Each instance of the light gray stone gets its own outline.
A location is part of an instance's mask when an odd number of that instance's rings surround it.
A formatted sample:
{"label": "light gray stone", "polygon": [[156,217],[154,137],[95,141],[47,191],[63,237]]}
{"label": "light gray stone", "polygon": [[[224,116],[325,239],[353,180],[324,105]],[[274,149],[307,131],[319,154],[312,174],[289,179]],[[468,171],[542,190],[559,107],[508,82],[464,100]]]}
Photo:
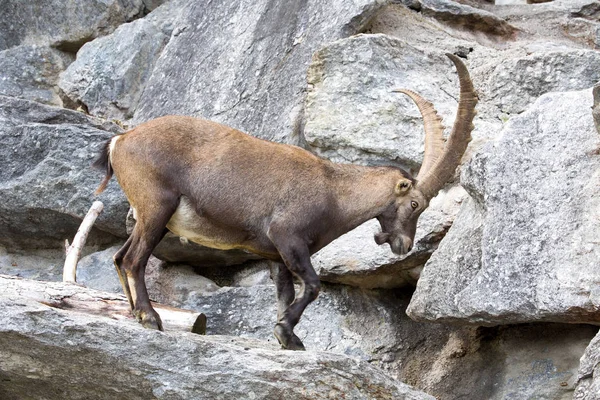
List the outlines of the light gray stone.
{"label": "light gray stone", "polygon": [[455,28],[469,31],[472,33],[483,33],[491,36],[500,37],[506,40],[514,39],[519,30],[505,20],[490,12],[464,4],[450,0],[420,0],[420,10],[423,15],[432,17],[441,22]]}
{"label": "light gray stone", "polygon": [[575,400],[600,400],[600,334],[598,334],[590,343],[581,359],[581,362],[577,378],[577,386],[573,398]]}
{"label": "light gray stone", "polygon": [[66,54],[48,47],[29,45],[23,45],[0,51],[0,95],[32,100],[51,105],[62,106],[63,104],[56,87],[59,75],[72,60]]}
{"label": "light gray stone", "polygon": [[315,53],[308,75],[309,92],[306,103],[305,137],[308,144],[318,154],[337,162],[347,162],[367,164],[392,163],[408,168],[417,169],[422,160],[424,135],[420,113],[412,101],[404,95],[391,91],[397,88],[407,88],[420,93],[424,98],[432,99],[446,126],[452,126],[457,105],[454,94],[458,93],[458,80],[450,62],[442,52],[426,52],[398,39],[381,34],[371,35],[359,35],[331,43]]}
{"label": "light gray stone", "polygon": [[598,137],[590,110],[593,103],[590,89],[578,92],[554,93],[542,96],[530,109],[509,121],[498,140],[488,145],[469,163],[462,176],[461,182],[472,198],[465,203],[453,226],[425,267],[408,310],[409,316],[419,319],[492,325],[537,321],[599,323],[600,293],[598,289],[596,268],[599,248],[596,243],[600,230],[598,223],[600,207],[597,182],[600,177],[600,160],[597,155]]}
{"label": "light gray stone", "polygon": [[296,143],[300,142],[302,107],[304,99],[305,75],[312,53],[327,42],[359,32],[378,9],[385,4],[386,0],[359,0],[349,3],[341,0],[325,3],[315,0],[305,2],[264,0],[256,1],[243,0],[236,2],[204,2],[188,1],[186,10],[175,24],[173,36],[162,53],[141,98],[133,121],[137,123],[168,114],[180,114],[198,116],[218,121],[263,138]]}
{"label": "light gray stone", "polygon": [[125,121],[131,118],[147,81],[162,50],[173,32],[174,24],[181,12],[185,11],[185,0],[174,0],[163,5],[145,17],[132,22],[120,25],[112,34],[97,39],[84,45],[77,54],[77,58],[61,76],[59,85],[64,93],[74,104],[84,104],[91,114]]}
{"label": "light gray stone", "polygon": [[251,261],[245,264],[243,268],[233,273],[231,286],[244,287],[259,285],[272,284],[271,275],[271,265],[269,261],[265,260],[260,260],[258,261]]}
{"label": "light gray stone", "polygon": [[35,0],[24,2],[20,0],[4,0],[0,12],[0,49],[2,50],[22,44],[50,45],[67,51],[76,52],[82,44],[99,36],[110,33],[121,23],[135,19],[143,14],[145,7],[143,0],[93,0],[82,2],[72,2],[60,0]]}
{"label": "light gray stone", "polygon": [[508,59],[495,66],[486,84],[482,86],[485,101],[493,102],[502,112],[510,114],[521,113],[541,95],[550,92],[558,92],[583,89],[588,88],[600,81],[600,52],[589,50],[571,50],[567,51],[554,51],[537,53],[521,58],[514,58]]}
{"label": "light gray stone", "polygon": [[432,200],[429,207],[420,217],[415,238],[415,243],[411,252],[402,256],[394,255],[387,245],[378,246],[374,240],[374,234],[382,230],[376,220],[369,221],[337,239],[312,257],[312,262],[321,280],[367,288],[390,288],[416,284],[423,266],[437,247],[451,225],[466,194],[460,186],[456,186],[442,192]]}
{"label": "light gray stone", "polygon": [[90,113],[101,117],[122,120],[130,119],[139,99],[156,60],[169,37],[148,19],[140,19],[130,23],[122,25],[111,35],[99,38],[84,45],[77,54],[77,59],[61,75],[60,88],[73,102],[85,105]]}
{"label": "light gray stone", "polygon": [[565,33],[573,39],[585,44],[591,48],[596,49],[600,49],[600,23],[582,18],[573,18],[568,20],[563,24]]}
{"label": "light gray stone", "polygon": [[[410,297],[410,291],[366,290],[340,285],[324,284],[319,298],[307,308],[295,331],[311,351],[328,351],[351,355],[383,369],[388,375],[419,388],[439,398],[467,398],[476,392],[480,398],[498,400],[525,395],[542,399],[567,399],[572,395],[580,356],[597,331],[597,327],[581,325],[537,324],[488,328],[444,326],[440,324],[415,322],[407,318],[405,310]],[[225,334],[276,342],[272,334],[276,312],[274,286],[224,288],[212,293],[188,298],[182,306],[207,314],[207,334],[212,335]]]}
{"label": "light gray stone", "polygon": [[197,296],[209,294],[218,290],[219,286],[213,281],[195,272],[194,268],[186,265],[169,265],[155,258],[151,258],[147,266],[146,273],[146,282],[150,298],[155,301],[172,306],[177,307],[188,302],[190,298],[195,299]]}
{"label": "light gray stone", "polygon": [[[118,130],[116,126],[88,117],[82,113],[48,106],[35,102],[0,96],[0,152],[0,243],[8,248],[55,248],[64,249],[64,239],[72,239],[94,199],[93,193],[102,178],[102,173],[93,170],[90,166],[100,146]],[[113,180],[105,193],[97,198],[104,202],[105,210],[99,217],[88,239],[88,245],[113,243],[125,234],[123,223],[127,210],[127,203],[121,191]]]}
{"label": "light gray stone", "polygon": [[99,290],[115,293],[123,293],[122,287],[112,259],[113,255],[120,249],[121,245],[113,246],[101,251],[90,254],[81,258],[77,264],[76,279],[77,283],[81,284],[87,287]]}
{"label": "light gray stone", "polygon": [[16,276],[31,279],[49,281],[61,281],[65,257],[65,253],[64,249],[38,249],[40,250],[28,249],[22,251],[11,249],[10,253],[5,247],[0,245],[0,274]]}
{"label": "light gray stone", "polygon": [[120,321],[61,310],[22,299],[0,297],[2,312],[0,316],[0,352],[1,378],[0,395],[7,400],[43,397],[49,399],[113,399],[117,397],[124,399],[218,399],[245,398],[276,399],[292,397],[306,399],[340,397],[351,399],[385,398],[404,399],[432,399],[434,398],[388,377],[382,372],[366,363],[343,355],[321,352],[295,352],[283,351],[259,341],[223,336],[204,336],[181,333],[165,333],[144,329],[134,322]]}

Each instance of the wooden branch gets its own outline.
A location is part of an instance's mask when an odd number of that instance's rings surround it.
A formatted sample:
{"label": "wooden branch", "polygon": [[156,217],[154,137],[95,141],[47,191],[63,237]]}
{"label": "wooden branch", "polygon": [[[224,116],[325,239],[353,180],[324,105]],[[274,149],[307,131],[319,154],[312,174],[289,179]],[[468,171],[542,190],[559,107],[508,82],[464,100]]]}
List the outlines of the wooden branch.
{"label": "wooden branch", "polygon": [[103,209],[103,203],[99,201],[95,201],[82,222],[73,240],[73,242],[67,251],[66,258],[63,270],[63,282],[76,282],[76,268],[88,235],[96,219]]}
{"label": "wooden branch", "polygon": [[[129,302],[124,295],[99,291],[71,283],[34,281],[0,274],[0,292],[5,296],[26,298],[55,308],[83,313],[108,317],[121,320],[134,320],[130,310]],[[163,323],[163,328],[167,331],[180,331],[204,334],[206,330],[206,316],[200,313],[168,306],[153,302],[152,305],[159,314]]]}

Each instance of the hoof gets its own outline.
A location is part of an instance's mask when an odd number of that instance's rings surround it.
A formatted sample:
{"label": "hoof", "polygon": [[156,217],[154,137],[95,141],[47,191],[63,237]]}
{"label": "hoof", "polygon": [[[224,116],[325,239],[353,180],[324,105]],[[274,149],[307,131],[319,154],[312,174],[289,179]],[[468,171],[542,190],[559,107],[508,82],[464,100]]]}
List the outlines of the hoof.
{"label": "hoof", "polygon": [[138,322],[140,322],[143,327],[149,329],[153,329],[163,331],[162,321],[157,313],[153,309],[152,312],[143,311],[133,312]]}
{"label": "hoof", "polygon": [[275,337],[276,337],[283,349],[300,351],[304,351],[306,350],[301,340],[293,332],[291,332],[282,325],[278,323],[275,327],[274,332]]}

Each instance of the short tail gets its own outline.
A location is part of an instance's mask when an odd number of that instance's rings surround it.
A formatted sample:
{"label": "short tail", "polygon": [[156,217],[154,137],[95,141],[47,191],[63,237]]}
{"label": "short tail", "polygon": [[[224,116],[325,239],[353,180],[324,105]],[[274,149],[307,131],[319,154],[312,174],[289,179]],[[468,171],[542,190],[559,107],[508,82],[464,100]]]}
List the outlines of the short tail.
{"label": "short tail", "polygon": [[110,160],[110,146],[112,139],[110,139],[103,145],[99,155],[96,159],[92,164],[92,167],[105,172],[105,176],[104,178],[95,192],[95,195],[98,195],[104,191],[108,183],[113,175],[113,169]]}

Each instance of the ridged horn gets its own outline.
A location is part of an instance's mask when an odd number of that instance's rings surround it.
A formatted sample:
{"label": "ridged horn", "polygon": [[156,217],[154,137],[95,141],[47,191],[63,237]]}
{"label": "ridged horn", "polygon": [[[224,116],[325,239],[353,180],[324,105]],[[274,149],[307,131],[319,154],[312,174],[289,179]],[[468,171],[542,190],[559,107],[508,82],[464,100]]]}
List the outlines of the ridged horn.
{"label": "ridged horn", "polygon": [[460,85],[460,94],[457,115],[450,135],[446,143],[443,153],[437,159],[431,168],[424,170],[422,166],[418,179],[417,187],[423,194],[426,198],[431,199],[438,193],[453,176],[471,139],[471,132],[474,128],[473,123],[474,116],[476,115],[475,107],[478,101],[478,97],[471,80],[468,70],[460,58],[452,54],[446,54],[454,64],[458,73]]}
{"label": "ridged horn", "polygon": [[443,151],[445,142],[443,136],[444,127],[442,123],[442,119],[434,108],[433,104],[414,92],[406,89],[394,89],[393,92],[403,93],[412,99],[417,106],[422,116],[425,134],[424,147],[424,157],[417,178],[417,182],[425,175],[426,171],[430,170],[441,155]]}

